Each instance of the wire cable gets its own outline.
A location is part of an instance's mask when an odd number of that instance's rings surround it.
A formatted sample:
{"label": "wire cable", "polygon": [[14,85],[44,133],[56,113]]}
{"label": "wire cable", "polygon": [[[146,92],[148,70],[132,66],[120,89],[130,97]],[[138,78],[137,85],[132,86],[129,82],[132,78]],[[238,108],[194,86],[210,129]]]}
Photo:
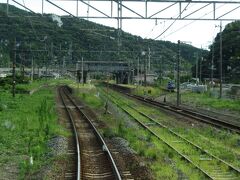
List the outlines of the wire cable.
{"label": "wire cable", "polygon": [[161,34],[154,38],[154,40],[155,40],[162,36],[165,32],[171,28],[171,27],[177,20],[187,8],[189,6],[190,2],[186,5],[186,6],[180,13],[176,19],[164,30]]}
{"label": "wire cable", "polygon": [[[37,35],[36,31],[33,26],[31,19],[31,18],[28,17],[27,19],[28,19],[32,30],[37,40],[41,40],[40,39]],[[25,0],[22,0],[24,7],[26,7]]]}
{"label": "wire cable", "polygon": [[[166,39],[165,38],[170,36],[175,33],[183,29],[197,21],[198,20],[194,20],[189,23],[181,27],[169,34],[165,36],[163,36],[165,37],[160,40]],[[200,19],[208,15],[213,12],[213,10],[209,12],[198,18],[199,19]],[[216,8],[216,10],[226,5],[227,4],[224,4]]]}

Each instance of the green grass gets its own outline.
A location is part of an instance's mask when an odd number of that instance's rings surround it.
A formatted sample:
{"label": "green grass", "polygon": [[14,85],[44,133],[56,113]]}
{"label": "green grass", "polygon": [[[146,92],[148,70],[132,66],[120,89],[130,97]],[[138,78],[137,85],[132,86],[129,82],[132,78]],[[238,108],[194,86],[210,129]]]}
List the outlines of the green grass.
{"label": "green grass", "polygon": [[138,86],[134,89],[133,93],[137,95],[145,96],[154,97],[152,98],[159,97],[161,95],[166,94],[166,92],[164,92],[161,88],[157,87],[145,86],[147,87],[142,86]]}
{"label": "green grass", "polygon": [[[200,106],[206,108],[212,108],[222,110],[227,110],[225,109],[236,111],[236,112],[240,112],[240,100],[220,99],[214,97],[210,97],[208,92],[204,93],[198,93],[184,92],[186,93],[181,93],[181,99],[182,103],[192,106]],[[154,98],[167,94],[167,100],[172,99],[176,99],[176,93],[170,93],[162,90],[161,88],[157,87],[148,86],[146,87],[142,86],[126,85],[122,85],[128,87],[133,88],[133,93],[137,95],[146,96]]]}
{"label": "green grass", "polygon": [[[55,104],[54,92],[52,88],[42,88],[31,96],[27,94],[17,94],[14,99],[9,91],[0,91],[0,107],[1,105],[0,114],[0,153],[1,151],[0,160],[0,164],[6,164],[13,163],[19,166],[19,179],[24,179],[25,176],[35,172],[44,164],[46,164],[48,160],[46,157],[47,149],[46,143],[52,136],[59,135],[67,135],[65,131],[57,124],[57,117],[56,113]],[[34,82],[33,84],[21,85],[22,88],[29,89],[35,88],[41,86],[44,82]],[[33,165],[31,165],[29,160],[32,155],[33,159]]]}
{"label": "green grass", "polygon": [[205,94],[188,93],[186,94],[182,94],[182,98],[183,102],[189,103],[196,102],[198,106],[199,105],[202,106],[215,108],[218,109],[223,109],[221,110],[227,109],[237,111],[239,112],[240,110],[240,100],[232,100],[222,99],[218,99],[211,97],[207,96],[209,95],[205,93]]}
{"label": "green grass", "polygon": [[96,109],[101,107],[104,106],[104,102],[102,102],[99,96],[99,93],[97,89],[93,85],[89,84],[81,85],[83,84],[77,85],[79,84],[71,84],[71,87],[75,88],[76,93],[79,98],[84,102],[87,104],[89,104],[91,107],[92,108]]}
{"label": "green grass", "polygon": [[[219,167],[224,173],[224,171],[228,172],[227,167],[229,167],[221,163],[218,166],[219,161],[213,158],[211,161],[202,161],[201,162],[200,157],[204,155],[204,158],[212,158],[208,154],[204,153],[187,142],[182,140],[182,139],[175,135],[174,135],[167,130],[169,129],[161,128],[160,127],[155,125],[156,126],[149,126],[149,129],[159,136],[162,140],[166,142],[183,154],[187,156],[192,161],[203,169],[210,174],[212,173],[212,167]],[[130,115],[142,123],[147,124],[145,123],[149,123],[153,122],[151,121],[147,118],[143,116],[136,111],[125,104],[126,103],[123,98],[122,99],[118,99],[118,102],[122,100],[124,102],[121,108],[125,109]],[[177,142],[182,142],[180,143],[175,143]]]}
{"label": "green grass", "polygon": [[147,86],[146,87],[142,86],[127,84],[119,84],[122,86],[127,87],[132,89],[132,93],[137,94],[135,95],[147,96],[155,98],[155,97],[159,97],[159,96],[167,93],[168,92],[164,91],[160,88],[159,87]]}
{"label": "green grass", "polygon": [[[226,131],[217,130],[214,128],[205,126],[202,128],[196,127],[191,127],[191,126],[187,128],[187,125],[173,118],[171,118],[158,110],[141,105],[135,103],[128,99],[128,100],[114,92],[114,96],[123,101],[135,106],[141,111],[145,113],[170,127],[172,126],[172,129],[188,139],[196,143],[206,149],[213,154],[221,158],[239,168],[240,166],[239,162],[240,154],[239,155],[240,150],[239,139],[240,139],[239,135],[230,133]],[[146,122],[146,119],[142,118],[141,120]],[[136,113],[132,113],[136,118]],[[165,135],[162,132],[161,135]],[[170,136],[166,136],[167,138]]]}
{"label": "green grass", "polygon": [[[141,128],[132,120],[131,120],[134,125],[129,125],[129,120],[121,117],[117,118],[113,118],[113,116],[108,114],[107,115],[98,113],[100,119],[106,123],[108,127],[102,130],[103,136],[108,137],[119,136],[125,139],[130,143],[130,147],[135,150],[138,154],[144,158],[150,167],[153,171],[156,179],[177,179],[181,176],[192,177],[189,179],[205,179],[197,170],[192,171],[193,167],[192,167],[178,156],[171,150],[165,145],[160,143],[157,139]],[[100,94],[106,98],[108,96],[100,89]],[[114,94],[115,98],[119,95]],[[184,166],[178,164],[182,164],[183,162]],[[91,104],[91,101],[87,102]],[[170,163],[166,163],[167,160]],[[92,102],[95,104],[95,101]]]}

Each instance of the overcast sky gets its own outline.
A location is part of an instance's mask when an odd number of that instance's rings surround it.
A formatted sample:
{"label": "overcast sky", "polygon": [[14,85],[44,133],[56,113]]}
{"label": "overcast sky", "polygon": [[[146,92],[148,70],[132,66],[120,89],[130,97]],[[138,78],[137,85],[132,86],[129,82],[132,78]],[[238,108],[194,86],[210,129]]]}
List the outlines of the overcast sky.
{"label": "overcast sky", "polygon": [[[132,34],[140,36],[144,38],[155,38],[159,35],[162,34],[158,39],[163,40],[171,41],[176,43],[179,40],[184,41],[190,43],[194,46],[201,48],[201,47],[206,49],[216,35],[220,28],[219,27],[220,21],[177,21],[163,34],[162,33],[169,25],[173,23],[173,20],[123,20],[123,30]],[[42,0],[15,0],[20,3],[24,4],[32,10],[41,13],[42,11]],[[53,2],[75,15],[76,15],[76,2],[69,1],[65,1],[61,2],[60,1],[52,0]],[[100,14],[94,10],[83,4],[79,2],[79,15],[86,16],[99,16]],[[144,2],[129,2],[124,4],[138,13],[144,15],[145,13],[144,8],[145,10]],[[111,2],[91,2],[90,0],[90,4],[99,9],[110,15],[111,13]],[[149,3],[148,8],[148,15],[151,15],[169,5],[170,4],[158,3]],[[60,15],[64,15],[67,14],[45,1],[44,2],[44,13],[52,13]],[[190,17],[198,18],[203,16],[205,18],[211,18],[213,9],[212,4],[205,9],[200,11],[192,16]],[[162,13],[158,16],[165,17],[177,17],[179,10],[179,6],[175,5]],[[117,28],[117,20],[103,19],[89,19],[89,20],[109,26]],[[224,4],[215,6],[217,10],[216,13],[217,17],[228,11],[226,10],[232,9],[237,6],[235,6]],[[204,5],[189,4],[185,10],[182,15],[186,15],[195,10],[199,8]],[[229,18],[240,17],[240,9],[238,9],[225,17]],[[123,16],[132,16],[133,14],[129,11],[123,8]],[[117,15],[117,8],[116,3],[113,6],[113,15]],[[231,22],[227,21],[222,23],[223,27]],[[17,4],[10,0],[9,1],[11,4],[19,7]],[[1,3],[6,3],[8,0],[0,0]],[[187,3],[181,6],[183,10]]]}

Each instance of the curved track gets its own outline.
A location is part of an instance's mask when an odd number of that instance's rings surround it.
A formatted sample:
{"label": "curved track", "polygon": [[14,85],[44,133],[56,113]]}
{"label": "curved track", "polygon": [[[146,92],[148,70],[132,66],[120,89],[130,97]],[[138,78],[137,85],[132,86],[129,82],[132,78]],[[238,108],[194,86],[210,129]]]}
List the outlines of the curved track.
{"label": "curved track", "polygon": [[211,179],[236,179],[236,180],[240,178],[240,170],[227,162],[219,158],[205,150],[199,146],[183,137],[166,126],[160,123],[154,119],[145,114],[144,112],[140,111],[135,107],[128,105],[122,98],[121,100],[111,95],[112,102],[113,102],[120,108],[129,115],[141,126],[165,144],[172,149],[184,159],[191,164],[200,171],[207,177]]}
{"label": "curved track", "polygon": [[78,106],[70,95],[69,88],[63,86],[59,88],[59,93],[65,108],[68,113],[69,118],[72,123],[76,139],[77,155],[77,160],[78,158],[77,164],[75,168],[76,174],[77,179],[98,179],[111,180],[115,179],[120,180],[121,177],[114,161],[109,150],[108,149],[103,139],[93,124],[88,117],[81,108],[84,108]]}
{"label": "curved track", "polygon": [[122,86],[120,86],[113,84],[109,84],[109,86],[113,89],[118,91],[128,96],[129,97],[133,98],[148,104],[176,113],[204,123],[205,123],[218,127],[224,128],[240,134],[240,125],[233,122],[228,121],[224,121],[207,115],[191,110],[185,108],[167,104],[155,101],[149,98],[146,98],[141,96],[130,94],[128,88],[126,87],[122,88]]}

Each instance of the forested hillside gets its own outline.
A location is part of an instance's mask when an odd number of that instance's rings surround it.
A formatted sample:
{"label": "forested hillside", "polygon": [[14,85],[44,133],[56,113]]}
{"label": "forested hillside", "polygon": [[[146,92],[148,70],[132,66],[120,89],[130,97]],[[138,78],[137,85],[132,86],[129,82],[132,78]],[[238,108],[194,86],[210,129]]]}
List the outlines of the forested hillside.
{"label": "forested hillside", "polygon": [[[146,39],[123,32],[121,36],[121,47],[118,46],[118,33],[116,29],[104,26],[82,19],[71,18],[67,16],[60,18],[54,15],[46,14],[42,16],[39,14],[33,14],[17,8],[13,6],[9,7],[10,16],[6,16],[6,4],[0,4],[0,49],[1,57],[0,66],[2,67],[10,65],[10,56],[14,51],[14,40],[16,37],[17,51],[17,63],[22,63],[26,66],[31,65],[31,58],[33,57],[38,66],[42,66],[59,63],[61,64],[65,58],[66,65],[74,65],[82,56],[86,60],[94,60],[117,61],[115,60],[127,61],[131,63],[136,63],[139,56],[141,62],[144,57],[140,55],[142,51],[146,51],[147,56],[150,48],[152,67],[159,68],[163,63],[166,68],[171,66],[176,62],[177,52],[177,44],[164,41],[157,41]],[[195,63],[194,53],[201,53],[201,50],[189,45],[181,44],[181,50],[182,64],[188,67]],[[26,14],[32,17],[25,17]]]}
{"label": "forested hillside", "polygon": [[[225,28],[222,33],[222,59],[223,77],[223,81],[225,82],[236,83],[240,83],[240,29],[240,21],[236,21],[236,22],[229,23]],[[203,77],[209,78],[211,74],[212,58],[213,60],[213,77],[218,79],[219,77],[219,70],[220,62],[219,64],[220,54],[220,33],[218,33],[213,43],[210,48],[211,49],[204,61],[202,63],[202,67]]]}

